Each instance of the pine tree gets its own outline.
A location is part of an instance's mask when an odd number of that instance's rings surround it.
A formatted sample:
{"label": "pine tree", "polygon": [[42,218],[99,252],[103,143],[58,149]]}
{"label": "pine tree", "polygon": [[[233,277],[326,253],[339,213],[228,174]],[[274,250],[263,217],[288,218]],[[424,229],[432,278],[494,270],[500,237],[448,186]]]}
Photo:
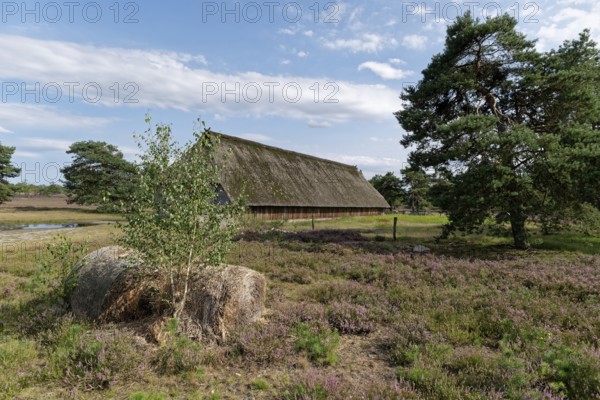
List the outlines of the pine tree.
{"label": "pine tree", "polygon": [[523,250],[529,246],[526,222],[533,217],[541,217],[547,213],[558,217],[585,201],[598,201],[598,180],[591,181],[599,172],[599,81],[600,67],[597,49],[585,30],[577,41],[566,42],[557,50],[542,54],[535,50],[534,43],[515,30],[517,20],[507,15],[491,18],[483,22],[474,19],[467,13],[448,28],[444,51],[434,56],[417,85],[409,88],[401,96],[405,103],[404,109],[396,113],[397,120],[408,133],[401,142],[405,147],[416,146],[408,159],[414,168],[433,169],[445,182],[444,190],[433,190],[437,195],[436,203],[449,215],[449,223],[445,228],[445,235],[456,230],[470,232],[476,230],[492,217],[510,222],[515,246]]}
{"label": "pine tree", "polygon": [[92,141],[80,141],[72,144],[66,153],[75,155],[72,164],[62,169],[65,180],[65,187],[69,195],[69,203],[97,205],[104,210],[113,211],[118,209],[121,203],[127,199],[135,188],[137,180],[137,174],[135,165],[124,159],[123,155],[116,146],[104,142]]}
{"label": "pine tree", "polygon": [[20,169],[11,164],[11,159],[15,149],[14,147],[4,146],[0,144],[0,204],[4,203],[10,199],[14,193],[11,186],[7,180],[7,178],[14,178],[20,174]]}

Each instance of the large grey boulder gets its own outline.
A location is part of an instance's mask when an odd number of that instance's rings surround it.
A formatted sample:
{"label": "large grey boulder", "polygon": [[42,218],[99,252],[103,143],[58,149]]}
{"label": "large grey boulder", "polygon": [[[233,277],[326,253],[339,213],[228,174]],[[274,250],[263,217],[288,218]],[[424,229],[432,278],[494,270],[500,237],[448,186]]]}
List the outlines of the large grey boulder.
{"label": "large grey boulder", "polygon": [[[154,317],[149,332],[159,340],[161,327],[167,318],[165,304],[170,295],[168,282],[156,271],[144,267],[142,261],[131,251],[117,245],[100,249],[87,255],[73,270],[73,278],[76,282],[76,286],[70,298],[71,309],[76,317],[103,322],[124,322]],[[191,276],[188,297],[179,326],[182,332],[193,338],[223,341],[239,328],[258,319],[263,313],[266,294],[266,279],[262,274],[244,267],[232,265],[223,265],[216,267],[209,267]]]}
{"label": "large grey boulder", "polygon": [[414,247],[412,251],[415,253],[425,254],[430,252],[430,249],[427,247],[422,245],[418,245]]}

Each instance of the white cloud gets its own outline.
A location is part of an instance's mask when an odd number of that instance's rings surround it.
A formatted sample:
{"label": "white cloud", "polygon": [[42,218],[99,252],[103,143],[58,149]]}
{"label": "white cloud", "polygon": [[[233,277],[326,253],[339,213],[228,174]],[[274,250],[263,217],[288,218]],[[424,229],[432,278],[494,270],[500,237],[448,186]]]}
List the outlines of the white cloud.
{"label": "white cloud", "polygon": [[304,58],[308,56],[309,53],[304,51],[298,51],[296,55],[300,58]]}
{"label": "white cloud", "polygon": [[332,41],[324,41],[324,47],[335,50],[349,50],[353,53],[362,52],[376,52],[386,48],[392,48],[397,45],[397,41],[392,38],[387,38],[378,34],[370,33],[363,33],[360,37],[351,39],[336,39]]}
{"label": "white cloud", "polygon": [[564,42],[562,41],[577,39],[579,34],[586,28],[590,28],[592,37],[596,42],[600,41],[600,29],[597,29],[598,25],[597,19],[600,14],[600,3],[595,2],[569,1],[568,4],[573,5],[580,5],[580,8],[568,7],[561,7],[555,10],[554,15],[548,12],[531,15],[532,22],[537,22],[534,24],[523,23],[521,26],[526,33],[530,36],[539,39],[535,46],[542,51],[547,51],[552,48],[556,48]]}
{"label": "white cloud", "polygon": [[281,34],[293,36],[294,35],[297,33],[297,30],[288,28],[282,28],[278,30],[278,33]]}
{"label": "white cloud", "polygon": [[387,61],[391,64],[398,65],[402,65],[406,64],[406,62],[398,58],[391,58]]}
{"label": "white cloud", "polygon": [[380,77],[387,80],[397,79],[401,79],[412,74],[412,71],[410,71],[399,69],[393,67],[389,64],[372,61],[368,61],[363,63],[358,66],[358,71],[361,71],[365,69],[371,70],[374,73]]}
{"label": "white cloud", "polygon": [[329,153],[322,156],[324,158],[340,162],[346,164],[361,166],[366,167],[383,167],[387,168],[400,169],[403,164],[402,160],[394,158],[384,157],[379,158],[370,156],[362,155],[355,155],[341,154]]}
{"label": "white cloud", "polygon": [[122,146],[118,146],[119,150],[122,152],[126,159],[133,159],[140,154],[140,149],[136,147],[129,146],[125,146],[121,145]]}
{"label": "white cloud", "polygon": [[397,140],[397,139],[392,138],[388,137],[386,138],[375,137],[371,136],[373,137],[369,137],[369,141],[370,140],[374,142],[393,142]]}
{"label": "white cloud", "polygon": [[34,104],[8,103],[0,103],[0,119],[6,126],[10,126],[13,131],[19,128],[39,128],[43,127],[44,130],[66,130],[97,128],[105,126],[114,121],[114,119],[108,118],[83,116],[70,113],[52,106]]}
{"label": "white cloud", "polygon": [[266,135],[253,133],[246,133],[238,135],[238,136],[245,139],[253,141],[262,142],[268,142],[272,140],[272,138]]}
{"label": "white cloud", "polygon": [[19,139],[19,148],[22,149],[32,150],[49,151],[66,151],[71,146],[72,142],[67,140],[51,138],[31,137],[27,137]]}
{"label": "white cloud", "polygon": [[303,34],[308,37],[312,37],[314,34],[315,33],[311,30],[306,30],[308,31],[304,31]]}
{"label": "white cloud", "polygon": [[14,154],[13,155],[15,159],[20,158],[27,158],[36,159],[41,158],[41,153],[32,152],[28,151],[15,150]]}
{"label": "white cloud", "polygon": [[[300,119],[325,118],[330,121],[352,121],[358,118],[377,121],[389,119],[391,113],[401,108],[397,91],[384,85],[365,85],[323,77],[268,75],[255,72],[243,72],[228,74],[212,71],[205,67],[199,68],[185,64],[186,56],[173,52],[92,46],[60,41],[43,40],[11,35],[0,35],[0,54],[12,54],[0,63],[0,78],[18,79],[27,82],[77,82],[83,85],[93,81],[104,89],[104,96],[93,106],[177,109],[185,111],[202,109],[223,115],[275,116]],[[0,107],[0,120],[6,128],[14,130],[16,126],[73,127],[80,129],[86,126],[104,124],[111,120],[92,117],[75,117],[48,106],[2,103]],[[123,87],[127,82],[134,82],[140,90],[134,96],[138,103],[122,103],[127,91],[121,90],[119,104],[114,101],[110,88],[116,81]],[[321,89],[315,102],[315,84]],[[327,97],[338,102],[325,102]],[[225,93],[231,90],[235,91],[232,96]],[[324,87],[329,83],[330,91]]]}
{"label": "white cloud", "polygon": [[326,121],[320,121],[312,119],[310,119],[309,121],[308,119],[307,125],[311,128],[329,128],[333,125],[330,122]]}
{"label": "white cloud", "polygon": [[8,134],[15,133],[13,132],[12,131],[5,128],[1,126],[0,127],[0,133],[4,133]]}
{"label": "white cloud", "polygon": [[346,2],[344,1],[340,1],[335,3],[334,7],[336,7],[334,9],[330,9],[327,11],[334,12],[334,15],[331,15],[335,22],[333,23],[337,24],[342,21],[346,21],[350,18],[347,17],[348,10],[350,5]]}
{"label": "white cloud", "polygon": [[357,31],[363,29],[364,25],[362,21],[361,15],[363,14],[364,8],[362,7],[357,7],[355,8],[354,8],[350,15],[348,19],[348,24],[350,28],[351,29]]}
{"label": "white cloud", "polygon": [[284,59],[286,60],[282,60],[280,63],[283,65],[287,65],[291,63],[292,62],[288,59]]}
{"label": "white cloud", "polygon": [[208,64],[207,59],[202,55],[193,55],[186,53],[180,53],[179,56],[180,61],[184,63],[196,63],[206,65]]}
{"label": "white cloud", "polygon": [[560,4],[562,4],[579,5],[584,4],[593,4],[597,1],[595,0],[559,0],[557,2]]}
{"label": "white cloud", "polygon": [[402,39],[402,45],[409,48],[414,49],[420,50],[425,48],[427,43],[427,37],[422,35],[412,34],[410,35],[404,36]]}

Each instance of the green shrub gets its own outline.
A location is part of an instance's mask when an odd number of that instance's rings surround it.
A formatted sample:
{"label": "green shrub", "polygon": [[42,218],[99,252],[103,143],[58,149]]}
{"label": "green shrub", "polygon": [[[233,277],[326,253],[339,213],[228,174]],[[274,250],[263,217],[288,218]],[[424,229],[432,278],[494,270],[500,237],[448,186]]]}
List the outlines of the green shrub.
{"label": "green shrub", "polygon": [[[501,391],[517,395],[530,378],[526,373],[524,363],[508,352],[503,354],[489,350],[483,347],[474,346],[455,349],[450,357],[444,364],[445,369],[453,374],[456,378],[458,385],[467,387],[476,391],[486,393],[486,392]],[[522,396],[511,396],[511,398],[519,398]]]}
{"label": "green shrub", "polygon": [[280,321],[275,320],[267,323],[256,323],[246,326],[237,333],[234,339],[234,345],[232,348],[232,354],[243,357],[245,361],[254,363],[260,365],[270,365],[290,362],[293,358],[294,354],[289,338],[290,334],[290,327]]}
{"label": "green shrub", "polygon": [[393,353],[392,353],[394,361],[398,364],[402,366],[409,366],[413,364],[419,357],[421,353],[421,350],[419,346],[413,344],[409,346],[404,348],[398,347],[394,349]]}
{"label": "green shrub", "polygon": [[425,323],[420,320],[412,318],[399,321],[394,326],[395,333],[391,340],[390,347],[392,359],[397,365],[406,366],[410,365],[417,360],[421,351],[425,344],[430,343],[433,339],[432,335]]}
{"label": "green shrub", "polygon": [[295,349],[299,352],[305,352],[310,360],[318,364],[325,365],[331,365],[337,363],[337,355],[335,352],[339,344],[339,335],[336,330],[323,329],[301,322],[296,324],[293,333],[295,337]]}
{"label": "green shrub", "polygon": [[253,381],[250,386],[254,389],[257,390],[265,390],[269,389],[269,385],[268,384],[265,380],[260,379],[256,379],[258,380]]}
{"label": "green shrub", "polygon": [[69,238],[61,234],[54,236],[54,240],[46,245],[46,253],[39,257],[38,264],[40,272],[33,281],[44,288],[49,287],[58,298],[67,299],[75,288],[76,282],[73,278],[72,271],[75,265],[85,256],[88,251],[88,242],[79,243],[75,243]]}
{"label": "green shrub", "polygon": [[129,399],[132,400],[164,400],[166,396],[161,393],[157,393],[153,392],[149,393],[144,391],[138,391],[131,394],[130,393]]}
{"label": "green shrub", "polygon": [[58,303],[52,299],[42,298],[28,303],[20,308],[13,317],[14,321],[11,325],[14,325],[17,335],[21,337],[34,337],[39,336],[43,343],[61,324],[71,320],[67,313],[67,305]]}
{"label": "green shrub", "polygon": [[145,361],[147,355],[141,342],[132,334],[127,331],[115,330],[109,330],[87,331],[84,326],[77,324],[64,325],[58,329],[48,341],[49,362],[44,371],[44,376],[48,378],[61,379],[68,387],[86,390],[107,389],[117,381],[125,381],[137,379],[145,368]]}
{"label": "green shrub", "polygon": [[11,339],[6,341],[0,340],[0,399],[12,399],[24,388],[34,383],[37,374],[36,372],[39,361],[39,354],[35,342]]}
{"label": "green shrub", "polygon": [[565,396],[570,400],[591,399],[600,396],[600,359],[598,356],[598,350],[591,354],[582,353],[566,346],[557,344],[544,354],[543,361],[540,366],[542,379],[547,382],[553,391]]}
{"label": "green shrub", "polygon": [[382,306],[385,301],[385,295],[376,286],[364,284],[354,281],[332,281],[309,287],[306,292],[306,296],[322,304],[329,304],[338,301],[344,301],[353,304],[368,307]]}
{"label": "green shrub", "polygon": [[307,370],[305,374],[295,379],[295,382],[289,390],[285,391],[283,398],[287,400],[345,400],[351,398],[351,388],[349,382],[342,376],[335,374],[317,370],[311,368]]}
{"label": "green shrub", "polygon": [[389,382],[384,381],[382,377],[373,376],[371,382],[368,382],[364,397],[367,400],[416,400],[421,398],[411,388],[400,386],[396,380]]}
{"label": "green shrub", "polygon": [[308,387],[302,384],[298,384],[293,387],[290,391],[286,393],[285,400],[328,400],[330,397],[328,393],[324,387],[320,385],[316,385],[312,387]]}
{"label": "green shrub", "polygon": [[178,333],[177,330],[178,323],[176,319],[170,319],[167,324],[166,328],[167,332],[167,339],[165,343],[161,345],[155,359],[155,364],[159,372],[163,374],[181,374],[193,372],[203,375],[204,371],[201,366],[202,360],[202,349],[200,345],[187,337]]}
{"label": "green shrub", "polygon": [[598,236],[600,233],[600,210],[592,205],[588,203],[584,203],[581,207],[580,213],[576,219],[575,224],[575,230],[587,236]]}
{"label": "green shrub", "polygon": [[375,328],[375,324],[374,319],[369,309],[360,305],[353,304],[342,301],[343,302],[335,302],[330,305],[328,312],[329,323],[342,334],[367,334]]}
{"label": "green shrub", "polygon": [[239,225],[238,220],[243,211],[242,197],[219,205],[216,188],[219,182],[220,172],[214,157],[220,139],[199,119],[197,127],[203,131],[194,131],[194,140],[180,146],[175,139],[170,125],[159,123],[153,129],[150,116],[146,115],[147,130],[144,134],[134,136],[142,153],[139,157],[142,168],[137,169],[139,181],[124,205],[123,216],[127,222],[119,226],[124,234],[119,237],[120,244],[139,252],[144,260],[143,266],[159,271],[170,277],[166,286],[161,288],[174,318],[180,318],[187,302],[193,272],[199,272],[210,266],[217,266],[223,262]]}
{"label": "green shrub", "polygon": [[461,400],[467,398],[464,391],[460,390],[453,378],[446,372],[434,365],[426,365],[423,361],[409,368],[399,368],[397,371],[399,377],[410,384],[428,399],[451,400]]}

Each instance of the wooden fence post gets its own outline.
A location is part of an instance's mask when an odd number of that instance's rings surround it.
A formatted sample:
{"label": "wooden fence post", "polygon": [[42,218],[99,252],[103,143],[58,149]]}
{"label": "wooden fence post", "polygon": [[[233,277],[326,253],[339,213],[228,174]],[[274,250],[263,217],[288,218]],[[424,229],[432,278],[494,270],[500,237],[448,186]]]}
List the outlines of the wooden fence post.
{"label": "wooden fence post", "polygon": [[316,229],[315,228],[314,215],[314,214],[312,216],[312,230]]}
{"label": "wooden fence post", "polygon": [[396,241],[397,239],[397,234],[396,236],[397,230],[397,225],[398,217],[394,217],[393,224],[393,240]]}

